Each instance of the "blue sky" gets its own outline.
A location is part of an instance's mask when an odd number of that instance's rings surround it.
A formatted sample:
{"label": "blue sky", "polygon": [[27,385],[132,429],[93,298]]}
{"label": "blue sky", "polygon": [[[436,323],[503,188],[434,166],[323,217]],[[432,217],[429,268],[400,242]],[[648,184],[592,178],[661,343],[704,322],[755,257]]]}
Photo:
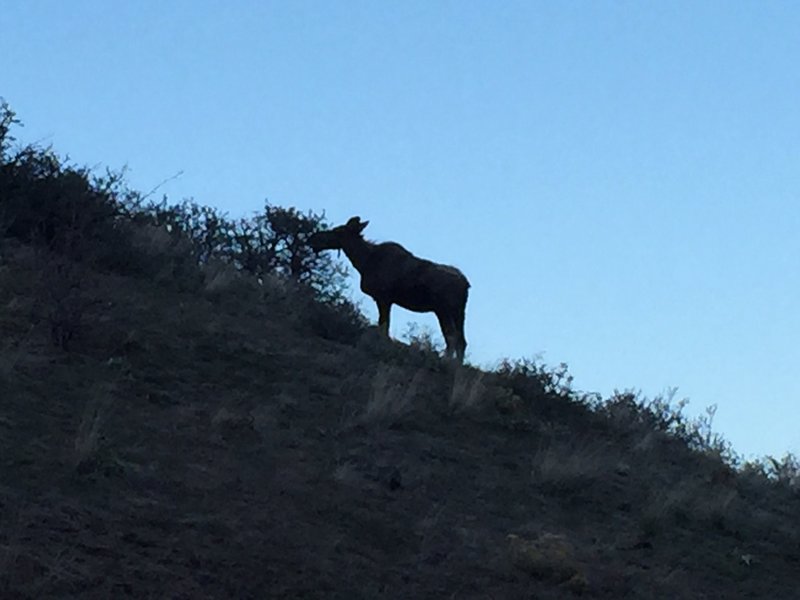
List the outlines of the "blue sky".
{"label": "blue sky", "polygon": [[[159,190],[175,201],[190,197],[238,216],[258,210],[265,201],[325,212],[334,225],[356,214],[372,222],[365,234],[374,239],[400,241],[416,254],[460,267],[473,282],[467,316],[468,358],[489,367],[502,358],[541,355],[547,363],[567,362],[579,388],[603,393],[632,388],[652,396],[674,386],[689,402],[690,415],[717,403],[716,427],[746,456],[800,451],[800,377],[798,370],[800,219],[800,5],[788,2],[363,2],[61,1],[9,0],[0,12],[0,91],[25,123],[18,137],[51,145],[80,164],[117,168],[128,164],[131,185],[146,191],[182,171]],[[410,320],[434,328],[436,320],[394,309],[393,333],[399,337]],[[372,302],[365,298],[362,307],[374,318]]]}

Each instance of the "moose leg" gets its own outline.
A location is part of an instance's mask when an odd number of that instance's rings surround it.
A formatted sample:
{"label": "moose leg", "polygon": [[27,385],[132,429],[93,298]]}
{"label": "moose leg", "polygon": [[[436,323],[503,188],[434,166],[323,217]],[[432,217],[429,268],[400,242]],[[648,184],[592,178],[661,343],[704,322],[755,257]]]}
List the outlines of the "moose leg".
{"label": "moose leg", "polygon": [[451,358],[456,351],[454,347],[454,324],[448,314],[443,312],[437,312],[436,314],[446,343],[445,356]]}
{"label": "moose leg", "polygon": [[458,360],[463,363],[464,356],[467,345],[464,332],[465,308],[463,306],[456,314],[454,336],[455,334],[455,353]]}
{"label": "moose leg", "polygon": [[379,313],[379,330],[387,337],[389,337],[390,315],[391,303],[377,302]]}
{"label": "moose leg", "polygon": [[462,333],[456,345],[455,354],[459,362],[463,363],[464,359],[465,352],[467,344],[464,337]]}

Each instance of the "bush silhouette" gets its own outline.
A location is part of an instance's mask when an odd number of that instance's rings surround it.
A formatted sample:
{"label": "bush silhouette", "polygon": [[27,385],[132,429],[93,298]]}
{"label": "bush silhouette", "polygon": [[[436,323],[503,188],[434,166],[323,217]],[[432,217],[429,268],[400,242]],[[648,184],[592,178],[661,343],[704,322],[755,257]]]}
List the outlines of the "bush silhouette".
{"label": "bush silhouette", "polygon": [[[164,197],[158,201],[129,188],[122,172],[109,171],[97,176],[87,168],[70,164],[50,148],[33,145],[17,145],[11,129],[21,124],[8,103],[0,99],[0,239],[15,239],[57,257],[82,264],[91,268],[152,279],[185,290],[199,290],[205,276],[203,269],[213,261],[225,264],[258,284],[277,278],[299,289],[298,304],[315,330],[324,330],[327,335],[355,340],[366,323],[360,312],[345,296],[347,268],[329,256],[313,253],[306,240],[315,232],[328,227],[323,214],[265,203],[263,211],[247,218],[232,219],[214,208],[188,200],[172,204]],[[67,289],[79,287],[79,281],[71,281]]]}

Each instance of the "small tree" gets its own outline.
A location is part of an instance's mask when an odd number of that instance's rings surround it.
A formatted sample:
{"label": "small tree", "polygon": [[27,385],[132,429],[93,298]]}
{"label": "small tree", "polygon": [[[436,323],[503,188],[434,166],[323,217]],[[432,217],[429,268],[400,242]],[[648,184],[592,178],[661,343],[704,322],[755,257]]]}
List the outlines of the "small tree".
{"label": "small tree", "polygon": [[15,113],[4,99],[0,96],[0,164],[4,164],[9,148],[14,139],[9,133],[12,126],[16,125],[20,125],[20,121],[16,117]]}
{"label": "small tree", "polygon": [[317,214],[310,210],[304,214],[292,207],[288,208],[279,207],[266,203],[264,214],[255,219],[267,226],[271,234],[270,247],[274,257],[274,266],[275,270],[296,281],[310,286],[323,299],[336,301],[342,298],[347,270],[345,266],[326,255],[315,253],[307,243],[308,238],[315,232],[326,227],[323,214]]}

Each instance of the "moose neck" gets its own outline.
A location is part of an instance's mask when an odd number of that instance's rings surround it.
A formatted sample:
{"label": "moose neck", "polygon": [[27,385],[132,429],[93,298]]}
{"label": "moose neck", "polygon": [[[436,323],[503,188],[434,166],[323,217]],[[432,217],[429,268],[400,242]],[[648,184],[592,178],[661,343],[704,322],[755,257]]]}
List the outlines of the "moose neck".
{"label": "moose neck", "polygon": [[370,257],[374,245],[359,236],[348,239],[342,246],[343,250],[355,269],[363,275],[363,270]]}

